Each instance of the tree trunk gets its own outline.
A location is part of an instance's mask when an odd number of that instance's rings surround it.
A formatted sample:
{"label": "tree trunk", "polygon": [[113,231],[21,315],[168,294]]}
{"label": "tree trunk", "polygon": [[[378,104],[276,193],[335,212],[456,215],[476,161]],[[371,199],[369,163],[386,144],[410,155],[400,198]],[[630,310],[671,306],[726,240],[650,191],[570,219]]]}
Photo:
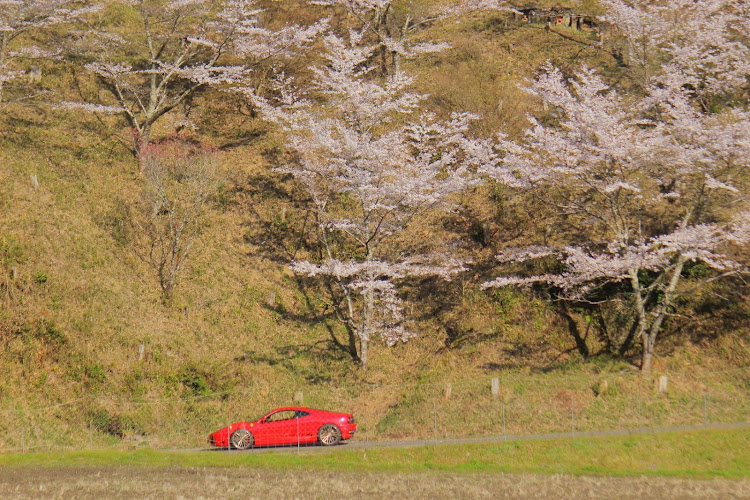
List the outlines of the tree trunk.
{"label": "tree trunk", "polygon": [[[8,49],[8,35],[5,33],[3,33],[2,38],[0,42],[0,67],[4,66],[6,62],[6,56]],[[0,108],[3,103],[3,98],[4,84],[1,78],[0,81]]]}
{"label": "tree trunk", "polygon": [[357,351],[356,338],[355,332],[353,331],[349,325],[347,325],[347,337],[348,342],[347,346],[348,352],[352,359],[355,363],[361,360]]}
{"label": "tree trunk", "polygon": [[645,335],[643,338],[643,346],[641,367],[641,371],[643,375],[650,375],[652,371],[653,349],[655,342],[655,338],[651,337],[651,335]]}
{"label": "tree trunk", "polygon": [[135,130],[136,137],[135,138],[134,144],[136,156],[139,158],[139,171],[143,174],[143,165],[140,160],[140,156],[144,148],[150,143],[151,125],[148,125]]}
{"label": "tree trunk", "polygon": [[389,2],[378,16],[378,21],[375,30],[378,35],[381,44],[379,49],[380,53],[380,57],[381,75],[385,77],[388,73],[388,64],[387,60],[388,56],[388,50],[380,35],[380,29],[383,28],[386,37],[390,38],[390,33],[388,27],[388,12],[391,5]]}
{"label": "tree trunk", "polygon": [[162,300],[164,305],[167,306],[171,305],[174,293],[176,283],[175,279],[171,277],[163,274],[160,278],[160,283],[162,291]]}
{"label": "tree trunk", "polygon": [[368,354],[370,330],[374,305],[374,292],[370,289],[366,295],[363,314],[363,323],[360,338],[360,359],[363,369],[366,370],[368,361]]}
{"label": "tree trunk", "polygon": [[360,352],[359,356],[361,364],[363,370],[367,370],[368,356],[369,340],[363,337],[360,340]]}
{"label": "tree trunk", "polygon": [[648,330],[646,304],[644,300],[643,292],[638,275],[638,269],[630,269],[629,274],[631,285],[633,291],[637,315],[637,336],[641,339],[643,347],[641,370],[643,374],[650,373],[652,356],[653,340],[649,338]]}
{"label": "tree trunk", "polygon": [[688,259],[681,254],[677,259],[672,275],[668,283],[663,292],[663,297],[660,304],[656,308],[655,317],[648,331],[644,336],[644,347],[642,359],[642,373],[647,374],[651,373],[653,349],[658,335],[674,299],[675,295],[675,291],[679,282],[683,268]]}
{"label": "tree trunk", "polygon": [[[355,362],[361,362],[362,359],[357,351],[357,338],[356,329],[354,323],[354,305],[352,302],[352,293],[343,282],[338,281],[338,285],[344,293],[344,297],[346,300],[346,314],[342,314],[346,319],[346,327],[349,337],[349,354]],[[324,237],[324,241],[330,258],[331,253],[330,248],[328,246],[328,242]]]}
{"label": "tree trunk", "polygon": [[[347,316],[348,346],[349,354],[355,362],[361,361],[361,358],[357,351],[354,323],[354,308],[350,290],[346,286],[345,284],[339,281],[338,283],[344,293],[347,306],[347,310],[348,316]],[[331,255],[330,251],[326,240],[326,246],[329,256]]]}
{"label": "tree trunk", "polygon": [[388,72],[387,56],[388,52],[386,46],[382,43],[379,49],[380,67],[380,72],[382,76],[387,76]]}

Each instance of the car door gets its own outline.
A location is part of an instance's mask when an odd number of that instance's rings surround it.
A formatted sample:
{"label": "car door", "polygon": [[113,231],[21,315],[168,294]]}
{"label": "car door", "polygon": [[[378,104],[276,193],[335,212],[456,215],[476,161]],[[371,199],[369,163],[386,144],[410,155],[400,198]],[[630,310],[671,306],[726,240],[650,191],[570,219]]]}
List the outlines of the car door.
{"label": "car door", "polygon": [[279,445],[297,443],[297,423],[294,417],[296,413],[294,410],[280,410],[271,413],[265,417],[263,421],[259,424],[259,432],[260,442],[257,444],[266,445]]}
{"label": "car door", "polygon": [[299,430],[299,438],[300,442],[309,442],[317,440],[317,433],[319,426],[319,422],[308,412],[301,410],[297,410],[295,417]]}

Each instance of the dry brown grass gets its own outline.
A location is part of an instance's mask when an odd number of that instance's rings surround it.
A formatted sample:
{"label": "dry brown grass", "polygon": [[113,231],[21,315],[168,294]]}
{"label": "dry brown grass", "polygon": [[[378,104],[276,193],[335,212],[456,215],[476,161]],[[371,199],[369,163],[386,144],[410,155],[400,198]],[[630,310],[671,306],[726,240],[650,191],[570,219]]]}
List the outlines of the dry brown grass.
{"label": "dry brown grass", "polygon": [[[265,124],[231,114],[233,103],[211,95],[216,102],[199,101],[196,120],[207,137],[228,134],[241,145],[221,152],[226,185],[223,201],[212,208],[209,224],[177,290],[174,308],[163,308],[154,272],[136,257],[126,236],[117,230],[123,211],[139,196],[140,184],[133,159],[115,137],[128,135],[121,122],[105,117],[104,126],[91,116],[54,112],[40,104],[40,109],[13,109],[0,119],[0,237],[10,237],[24,248],[25,260],[17,265],[23,289],[0,307],[0,410],[13,412],[13,420],[0,413],[0,441],[11,447],[20,448],[19,427],[27,426],[26,445],[88,446],[90,422],[100,413],[134,419],[136,439],[145,434],[153,444],[163,445],[174,437],[203,441],[203,434],[229,419],[252,417],[274,405],[290,404],[295,390],[305,390],[305,403],[356,409],[364,427],[374,428],[387,415],[421,414],[430,432],[433,393],[441,394],[444,382],[454,382],[453,416],[466,409],[482,413],[475,394],[487,395],[486,377],[524,365],[538,371],[579,359],[564,324],[539,302],[514,292],[500,298],[477,290],[482,276],[468,277],[445,287],[452,299],[437,297],[417,326],[421,337],[391,350],[380,344],[372,350],[369,373],[363,373],[331,343],[330,331],[343,338],[343,328],[332,319],[323,319],[325,294],[321,290],[299,289],[287,266],[297,250],[306,215],[304,200],[271,171],[272,160],[281,156],[280,138],[265,134]],[[536,103],[515,86],[549,56],[566,67],[585,59],[607,65],[604,55],[534,26],[507,30],[490,14],[433,27],[427,38],[452,41],[456,49],[404,65],[419,74],[418,90],[435,94],[427,103],[440,111],[469,110],[485,116],[475,132],[486,136],[498,127],[517,135],[525,125],[524,116]],[[660,360],[655,369],[710,371],[714,365],[744,366],[748,358],[746,329],[694,353]],[[44,84],[60,92],[61,99],[74,100],[97,95],[93,82],[63,66],[47,69]],[[470,200],[476,211],[458,223],[469,249],[490,263],[494,247],[482,248],[468,237],[473,223],[494,218],[499,210],[487,186]],[[205,382],[205,392],[232,391],[228,400],[217,395],[206,404],[194,405],[188,400],[204,391],[197,378]],[[38,334],[40,324],[53,324],[66,340],[59,345]],[[447,321],[451,321],[462,341],[446,348]],[[433,381],[435,390],[415,401],[416,385]],[[138,403],[154,399],[167,399],[158,411]],[[94,432],[95,445],[110,445],[107,434]],[[28,177],[37,174],[41,188],[33,189]],[[494,222],[496,241],[503,236],[500,223]],[[284,1],[275,13],[292,14]],[[590,401],[590,386],[576,388]],[[544,402],[548,392],[540,390],[534,401]],[[145,359],[137,359],[140,343],[145,344]],[[51,430],[73,437],[61,442]],[[167,134],[169,118],[156,134]],[[40,273],[49,277],[44,283],[35,283]],[[425,303],[415,301],[414,310],[421,312]],[[565,408],[560,408],[560,422],[566,422]],[[480,425],[466,433],[486,432]],[[74,405],[52,408],[59,403],[72,401]]]}
{"label": "dry brown grass", "polygon": [[596,498],[638,499],[645,498],[676,499],[701,498],[747,498],[750,494],[750,481],[672,479],[647,477],[621,478],[498,474],[494,475],[347,473],[320,471],[280,471],[237,469],[191,468],[94,467],[70,467],[62,468],[0,469],[0,496],[7,499],[56,498],[86,499],[173,498],[213,499],[220,498],[455,498],[558,498],[563,499]]}

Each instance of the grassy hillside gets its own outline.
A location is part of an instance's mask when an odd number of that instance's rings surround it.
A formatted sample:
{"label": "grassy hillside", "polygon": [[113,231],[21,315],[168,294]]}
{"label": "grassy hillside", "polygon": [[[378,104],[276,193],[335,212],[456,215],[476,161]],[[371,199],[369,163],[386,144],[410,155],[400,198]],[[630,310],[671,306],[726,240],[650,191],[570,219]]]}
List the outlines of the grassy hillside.
{"label": "grassy hillside", "polygon": [[[596,418],[596,386],[600,379],[634,371],[629,359],[602,354],[583,361],[564,319],[543,298],[517,291],[481,292],[478,284],[491,275],[494,250],[514,228],[535,226],[536,207],[515,205],[489,184],[466,194],[467,208],[450,220],[436,220],[409,238],[427,240],[448,232],[461,236],[476,262],[476,268],[448,284],[416,286],[409,292],[408,311],[416,318],[420,337],[393,348],[375,344],[367,372],[358,369],[344,349],[346,332],[327,306],[327,294],[294,277],[287,264],[309,252],[307,196],[290,180],[272,170],[284,156],[283,138],[260,120],[232,114],[232,101],[211,91],[200,98],[195,112],[202,139],[223,147],[219,154],[222,188],[208,211],[207,223],[170,307],[163,306],[156,274],[136,254],[127,219],[143,188],[135,159],[123,143],[129,132],[118,119],[53,109],[45,101],[9,106],[0,120],[0,404],[8,417],[0,422],[0,443],[18,449],[20,425],[40,443],[47,428],[66,434],[65,445],[78,446],[87,441],[89,428],[108,443],[126,436],[190,435],[190,441],[225,421],[257,415],[274,404],[291,403],[295,391],[305,392],[305,403],[356,409],[373,435],[410,436],[417,432],[401,425],[410,419],[430,425],[430,414],[446,383],[453,383],[451,435],[459,435],[462,412],[498,414],[495,400],[485,399],[491,375],[508,378],[509,399],[531,373],[535,396],[522,402],[530,408],[545,408],[553,396],[562,401],[549,422],[567,427],[570,394]],[[483,115],[473,132],[484,137],[499,129],[518,136],[526,125],[524,116],[540,106],[517,87],[548,59],[567,69],[587,61],[617,80],[619,70],[610,55],[594,47],[593,34],[509,23],[506,14],[481,14],[433,26],[419,36],[453,44],[450,50],[404,64],[417,75],[417,90],[431,94],[427,105],[440,113],[466,109]],[[656,413],[663,415],[687,408],[700,420],[701,386],[732,408],[721,420],[746,419],[747,379],[742,370],[750,360],[747,288],[715,284],[722,301],[707,293],[687,304],[688,315],[668,323],[657,363],[657,372],[692,372],[689,378]],[[76,99],[96,91],[93,81],[71,64],[48,64],[41,86],[54,92],[55,99]],[[636,382],[626,375],[619,394],[610,389],[609,416],[599,421],[616,427],[615,409],[619,403],[635,411],[635,387],[650,395],[653,381]],[[467,428],[465,434],[497,433],[498,420]],[[593,332],[587,338],[592,354],[602,353],[606,347]],[[587,332],[592,325],[584,312],[575,317]],[[476,236],[485,223],[488,227],[489,243]],[[172,119],[155,134],[169,135]],[[143,401],[159,401],[159,405],[137,406]]]}

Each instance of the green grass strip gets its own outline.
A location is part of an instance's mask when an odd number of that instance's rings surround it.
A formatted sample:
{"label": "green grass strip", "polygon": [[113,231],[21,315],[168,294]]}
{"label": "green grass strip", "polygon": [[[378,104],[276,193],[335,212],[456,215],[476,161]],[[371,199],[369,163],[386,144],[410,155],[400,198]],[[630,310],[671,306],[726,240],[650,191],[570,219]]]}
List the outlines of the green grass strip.
{"label": "green grass strip", "polygon": [[472,444],[425,446],[405,448],[379,448],[338,450],[302,449],[300,453],[271,451],[262,453],[213,451],[199,452],[170,452],[146,449],[131,451],[105,450],[0,455],[0,466],[10,467],[41,466],[59,467],[82,466],[259,467],[277,469],[333,470],[359,472],[399,472],[520,473],[631,476],[638,475],[702,478],[750,478],[750,428],[741,428],[593,438],[569,438]]}

